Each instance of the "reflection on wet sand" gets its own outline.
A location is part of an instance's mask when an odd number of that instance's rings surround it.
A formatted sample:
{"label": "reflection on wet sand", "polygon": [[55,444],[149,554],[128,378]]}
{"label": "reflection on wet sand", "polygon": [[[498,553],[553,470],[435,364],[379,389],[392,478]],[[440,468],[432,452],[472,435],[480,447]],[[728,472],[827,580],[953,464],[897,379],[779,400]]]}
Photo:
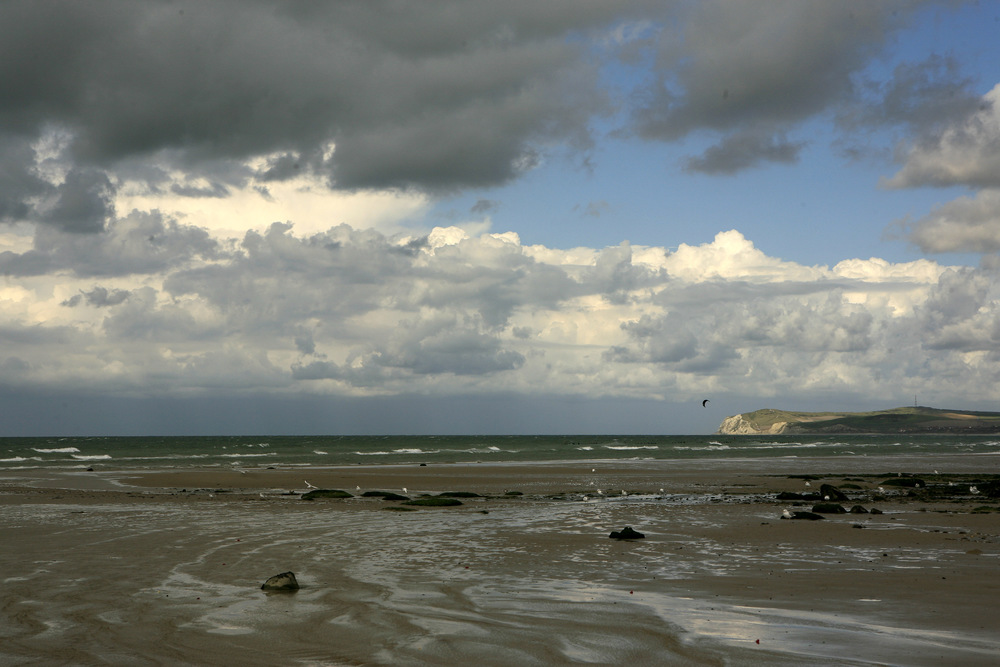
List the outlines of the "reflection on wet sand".
{"label": "reflection on wet sand", "polygon": [[[214,487],[211,499],[193,487],[123,487],[119,492],[4,482],[0,528],[19,539],[4,546],[0,663],[141,664],[552,664],[566,663],[715,665],[720,664],[991,664],[1000,646],[1000,625],[991,612],[997,589],[1000,513],[979,511],[970,503],[924,502],[903,493],[880,502],[884,515],[836,516],[817,522],[783,521],[775,492],[800,486],[802,480],[720,467],[708,471],[701,463],[684,470],[546,470],[544,483],[491,466],[488,485],[474,483],[481,470],[383,471],[386,477],[362,487],[402,488],[395,474],[428,493],[464,487],[482,495],[454,508],[384,511],[401,505],[376,498],[312,501],[271,491],[282,488],[280,470],[260,489]],[[266,594],[259,587],[267,576],[292,569],[303,587],[296,593]],[[588,474],[600,476],[603,488],[630,490],[607,499],[587,494]],[[608,540],[608,532],[636,525],[647,537],[633,541]],[[311,471],[316,485],[347,472]],[[526,488],[524,496],[502,496],[503,489]]]}

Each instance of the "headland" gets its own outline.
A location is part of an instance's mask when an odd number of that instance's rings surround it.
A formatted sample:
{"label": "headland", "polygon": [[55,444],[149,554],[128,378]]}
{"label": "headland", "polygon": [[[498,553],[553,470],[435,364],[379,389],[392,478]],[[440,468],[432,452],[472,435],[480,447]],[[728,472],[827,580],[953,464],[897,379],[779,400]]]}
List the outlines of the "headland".
{"label": "headland", "polygon": [[774,409],[763,409],[728,417],[721,423],[717,433],[730,435],[863,433],[982,434],[1000,433],[1000,412],[991,412],[932,408],[921,406],[914,406],[867,412],[797,412]]}

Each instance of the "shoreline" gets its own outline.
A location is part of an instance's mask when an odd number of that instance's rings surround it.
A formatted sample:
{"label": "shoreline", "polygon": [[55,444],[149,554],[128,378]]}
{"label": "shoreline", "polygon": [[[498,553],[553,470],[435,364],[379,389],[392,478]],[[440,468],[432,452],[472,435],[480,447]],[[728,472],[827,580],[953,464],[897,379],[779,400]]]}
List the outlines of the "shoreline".
{"label": "shoreline", "polygon": [[[1000,472],[1000,456],[935,456],[601,462],[374,465],[315,468],[63,472],[38,469],[0,472],[0,528],[17,537],[1,551],[6,586],[0,597],[0,618],[8,629],[0,661],[159,664],[163,662],[273,664],[512,664],[664,662],[697,665],[740,664],[991,664],[1000,646],[1000,622],[991,611],[1000,587],[995,574],[1000,555],[1000,500],[984,498],[921,498],[914,489],[901,488],[872,501],[885,472],[918,473],[933,485]],[[823,521],[781,521],[782,509],[810,507],[774,499],[780,491],[802,492],[806,483],[862,486],[846,491],[867,508],[877,505],[885,514],[830,515]],[[417,495],[450,491],[479,493],[456,507],[385,511],[403,505],[374,498],[303,501],[305,482],[355,493],[376,489]],[[267,596],[258,589],[264,578],[285,570],[295,571],[304,587],[292,596]],[[607,534],[628,525],[647,535],[643,540],[616,541]],[[985,504],[999,511],[973,511]]]}

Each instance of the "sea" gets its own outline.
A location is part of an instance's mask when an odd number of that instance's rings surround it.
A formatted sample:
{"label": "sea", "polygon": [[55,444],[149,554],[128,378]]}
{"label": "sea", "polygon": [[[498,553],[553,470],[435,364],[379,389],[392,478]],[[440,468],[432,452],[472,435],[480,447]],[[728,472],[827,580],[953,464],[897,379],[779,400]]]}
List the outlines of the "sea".
{"label": "sea", "polygon": [[574,462],[607,460],[616,461],[874,456],[973,455],[1000,453],[1000,435],[915,435],[727,436],[717,435],[621,435],[556,435],[277,436],[15,437],[0,438],[0,470],[43,468],[111,470],[147,470],[217,467],[270,468],[392,464]]}

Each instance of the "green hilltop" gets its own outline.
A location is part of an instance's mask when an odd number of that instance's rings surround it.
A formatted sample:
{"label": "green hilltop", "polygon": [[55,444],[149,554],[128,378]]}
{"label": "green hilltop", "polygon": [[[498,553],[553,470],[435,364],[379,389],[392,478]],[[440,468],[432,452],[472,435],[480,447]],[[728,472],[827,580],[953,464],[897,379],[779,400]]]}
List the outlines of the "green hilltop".
{"label": "green hilltop", "polygon": [[772,409],[763,409],[726,418],[719,427],[718,434],[791,434],[826,433],[1000,433],[1000,412],[992,412],[940,409],[917,406],[867,412],[797,412]]}

